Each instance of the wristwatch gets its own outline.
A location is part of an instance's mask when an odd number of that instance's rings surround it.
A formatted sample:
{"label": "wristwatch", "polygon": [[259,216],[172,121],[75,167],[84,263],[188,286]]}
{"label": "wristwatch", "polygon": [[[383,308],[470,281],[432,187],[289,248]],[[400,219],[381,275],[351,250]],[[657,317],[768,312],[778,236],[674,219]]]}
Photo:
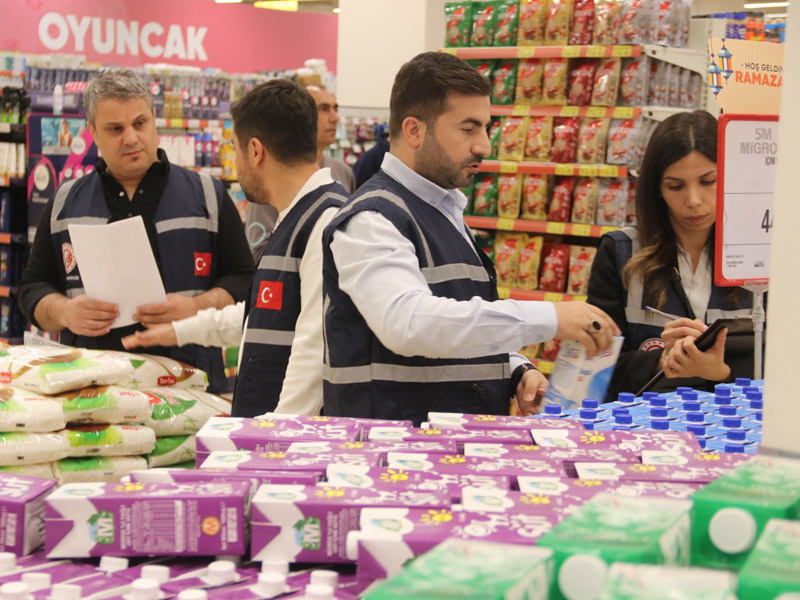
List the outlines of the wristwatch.
{"label": "wristwatch", "polygon": [[511,375],[510,380],[511,388],[510,395],[515,397],[517,388],[523,377],[526,372],[530,370],[537,370],[535,366],[531,363],[526,362],[520,365],[515,369]]}

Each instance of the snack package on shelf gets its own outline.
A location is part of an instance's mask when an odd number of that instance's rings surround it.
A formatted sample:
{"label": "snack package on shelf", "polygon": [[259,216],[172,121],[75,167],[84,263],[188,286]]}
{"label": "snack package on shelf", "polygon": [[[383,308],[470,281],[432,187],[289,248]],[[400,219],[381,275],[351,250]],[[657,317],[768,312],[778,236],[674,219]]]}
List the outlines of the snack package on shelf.
{"label": "snack package on shelf", "polygon": [[612,45],[617,43],[620,15],[622,3],[615,0],[595,0],[593,38],[593,44],[598,45]]}
{"label": "snack package on shelf", "polygon": [[667,73],[668,89],[668,95],[667,93],[669,107],[681,107],[680,98],[680,76],[682,69],[676,65],[668,65]]}
{"label": "snack package on shelf", "polygon": [[548,209],[547,220],[553,222],[568,222],[570,217],[571,211],[572,193],[575,182],[575,177],[557,177],[554,186]]}
{"label": "snack package on shelf", "polygon": [[490,173],[481,173],[475,176],[474,183],[473,208],[472,213],[477,216],[497,217],[497,175]]}
{"label": "snack package on shelf", "polygon": [[517,270],[516,287],[526,290],[536,290],[538,287],[538,276],[540,265],[544,239],[540,236],[528,236],[523,242],[520,252],[520,256]]}
{"label": "snack package on shelf", "polygon": [[544,291],[564,293],[566,287],[568,267],[569,267],[569,245],[555,242],[545,242],[543,246],[543,262],[540,280],[539,289]]}
{"label": "snack package on shelf", "polygon": [[547,10],[547,16],[544,33],[543,45],[550,45],[561,46],[569,44],[570,29],[574,4],[574,0],[549,0]]}
{"label": "snack package on shelf", "polygon": [[580,178],[576,181],[573,196],[571,220],[572,223],[588,224],[593,224],[599,191],[600,180],[597,178]]}
{"label": "snack package on shelf", "polygon": [[48,432],[62,429],[66,424],[61,404],[58,400],[46,397],[11,386],[0,386],[0,432]]}
{"label": "snack package on shelf", "polygon": [[500,144],[498,150],[498,160],[521,161],[524,155],[528,125],[528,117],[503,117],[502,130]]}
{"label": "snack package on shelf", "polygon": [[594,106],[615,106],[618,92],[621,63],[619,58],[605,58],[599,60],[593,85],[591,103]]}
{"label": "snack package on shelf", "polygon": [[539,116],[537,117],[529,117],[525,148],[525,158],[535,161],[546,162],[550,160],[552,138],[553,136],[553,117],[545,116]]}
{"label": "snack package on shelf", "polygon": [[650,15],[650,11],[647,0],[623,0],[619,26],[618,43],[623,44],[643,44],[648,43]]}
{"label": "snack package on shelf", "polygon": [[523,175],[521,218],[530,220],[545,221],[547,217],[547,203],[549,194],[550,180],[550,176],[538,174]]}
{"label": "snack package on shelf", "polygon": [[518,350],[518,353],[521,354],[527,358],[532,361],[540,358],[541,354],[541,348],[542,344],[540,343],[538,344],[528,345]]}
{"label": "snack package on shelf", "polygon": [[599,225],[614,226],[621,227],[625,225],[628,197],[628,179],[604,179],[601,180],[595,220],[595,224]]}
{"label": "snack package on shelf", "polygon": [[668,46],[674,46],[679,45],[682,35],[682,31],[681,18],[683,13],[681,9],[681,0],[660,0],[657,4],[657,13],[654,12],[653,19],[653,23],[655,23],[655,36],[651,38],[651,42],[659,45]]}
{"label": "snack package on shelf", "polygon": [[497,23],[493,46],[515,46],[517,43],[517,33],[519,26],[519,4],[518,0],[505,0],[497,3]]}
{"label": "snack package on shelf", "polygon": [[541,104],[546,105],[566,105],[567,101],[568,67],[569,61],[565,58],[551,58],[544,61],[543,90]]}
{"label": "snack package on shelf", "polygon": [[640,159],[640,139],[642,136],[642,130],[643,124],[641,119],[612,119],[609,131],[607,155],[606,156],[606,163],[612,164],[633,166],[637,164]]}
{"label": "snack package on shelf", "polygon": [[517,61],[513,59],[497,60],[492,75],[492,103],[502,105],[513,104],[516,85]]}
{"label": "snack package on shelf", "polygon": [[703,90],[703,79],[701,75],[697,73],[691,72],[689,76],[690,77],[688,91],[688,102],[687,107],[693,109],[698,109],[700,98]]}
{"label": "snack package on shelf", "polygon": [[588,288],[589,277],[592,265],[596,252],[596,248],[585,246],[571,246],[570,251],[570,262],[567,289],[567,293],[575,295],[586,295]]}
{"label": "snack package on shelf", "polygon": [[475,230],[473,232],[475,240],[477,246],[494,262],[494,233],[489,231]]}
{"label": "snack package on shelf", "polygon": [[641,106],[646,103],[648,94],[648,77],[650,73],[650,68],[647,55],[623,60],[620,80],[619,103],[624,106]]}
{"label": "snack package on shelf", "polygon": [[540,59],[522,59],[518,61],[518,67],[516,81],[516,91],[514,103],[521,105],[536,105],[541,104],[543,89],[543,85],[542,87],[544,67]]}
{"label": "snack package on shelf", "polygon": [[629,181],[628,197],[626,211],[626,225],[636,225],[636,191],[639,180],[631,179]]}
{"label": "snack package on shelf", "polygon": [[521,175],[515,174],[500,174],[498,178],[498,217],[502,218],[517,219],[520,214],[520,208],[522,181]]}
{"label": "snack package on shelf", "polygon": [[489,47],[493,45],[497,24],[497,2],[493,1],[482,1],[478,2],[472,2],[472,26],[470,46],[485,47]]}
{"label": "snack package on shelf", "polygon": [[571,63],[569,79],[569,88],[567,104],[571,106],[583,106],[591,104],[592,91],[597,65],[597,61],[593,59],[587,59],[585,60],[576,60]]}
{"label": "snack package on shelf", "polygon": [[678,103],[680,107],[687,108],[694,108],[690,105],[689,98],[689,89],[691,78],[691,72],[687,69],[681,69],[679,76],[679,94]]}
{"label": "snack package on shelf", "polygon": [[470,45],[470,40],[472,24],[472,2],[464,1],[459,2],[445,2],[445,47],[466,47]]}
{"label": "snack package on shelf", "polygon": [[561,163],[572,163],[576,162],[577,145],[580,123],[580,119],[576,117],[556,117],[553,122],[554,126],[553,131],[553,139],[551,149],[551,161]]}
{"label": "snack package on shelf", "polygon": [[592,44],[593,37],[594,17],[594,0],[575,0],[570,37],[569,45],[588,45]]}
{"label": "snack package on shelf", "polygon": [[577,158],[577,163],[587,163],[591,164],[604,162],[606,154],[606,143],[610,120],[605,118],[594,118],[588,117],[582,119],[579,132]]}
{"label": "snack package on shelf", "polygon": [[498,154],[502,130],[502,119],[498,118],[493,118],[490,125],[488,134],[491,148],[491,155],[486,158],[493,159],[497,158]]}
{"label": "snack package on shelf", "polygon": [[654,60],[651,64],[651,75],[649,87],[648,104],[658,106],[666,106],[668,101],[668,91],[667,64],[663,61]]}
{"label": "snack package on shelf", "polygon": [[470,184],[464,187],[460,188],[466,199],[466,206],[464,211],[464,215],[472,215],[472,204],[474,192],[474,181],[471,181]]}
{"label": "snack package on shelf", "polygon": [[495,61],[486,59],[477,59],[475,60],[468,60],[467,63],[474,67],[477,71],[491,82],[493,82],[493,78],[495,67]]}
{"label": "snack package on shelf", "polygon": [[560,344],[560,340],[552,339],[554,340],[549,340],[542,343],[541,358],[543,360],[552,362],[556,360],[559,350]]}
{"label": "snack package on shelf", "polygon": [[545,0],[520,0],[520,7],[519,26],[517,38],[517,44],[520,46],[537,46],[543,44],[548,2]]}
{"label": "snack package on shelf", "polygon": [[516,282],[516,277],[523,237],[523,235],[514,233],[498,233],[495,237],[495,267],[497,274],[497,286],[513,288]]}

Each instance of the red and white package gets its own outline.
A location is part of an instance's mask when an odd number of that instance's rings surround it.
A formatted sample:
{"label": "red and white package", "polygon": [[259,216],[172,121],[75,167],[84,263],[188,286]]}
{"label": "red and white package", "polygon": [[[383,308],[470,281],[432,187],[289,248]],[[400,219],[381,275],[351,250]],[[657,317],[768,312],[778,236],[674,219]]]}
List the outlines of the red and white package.
{"label": "red and white package", "polygon": [[498,178],[498,202],[497,213],[499,218],[503,218],[518,219],[520,212],[520,202],[522,183],[522,176],[515,174],[501,174]]}
{"label": "red and white package", "polygon": [[524,240],[521,250],[517,274],[516,286],[521,289],[530,290],[535,290],[538,286],[538,276],[540,265],[543,242],[542,236],[531,236]]}
{"label": "red and white package", "polygon": [[595,224],[599,225],[614,226],[621,227],[625,225],[628,199],[628,179],[605,179],[601,180],[595,219]]}
{"label": "red and white package", "polygon": [[516,280],[516,276],[522,242],[524,236],[520,234],[502,233],[497,233],[495,240],[495,267],[497,275],[497,284],[501,287],[514,287]]}
{"label": "red and white package", "polygon": [[547,11],[547,17],[545,27],[543,45],[567,45],[569,42],[570,24],[571,25],[574,0],[549,0]]}
{"label": "red and white package", "polygon": [[636,192],[638,184],[638,180],[632,179],[629,180],[628,197],[626,209],[626,225],[636,225]]}
{"label": "red and white package", "polygon": [[493,45],[496,46],[512,46],[516,45],[518,26],[518,17],[519,5],[517,2],[507,1],[498,4],[497,22]]}
{"label": "red and white package", "polygon": [[654,61],[655,68],[651,68],[650,101],[649,103],[657,106],[667,106],[668,100],[668,85],[667,70],[668,64],[662,61]]}
{"label": "red and white package", "polygon": [[571,246],[570,251],[570,262],[567,289],[567,293],[575,295],[586,295],[588,289],[589,277],[592,265],[596,252],[596,248],[583,246]]}
{"label": "red and white package", "polygon": [[542,345],[541,354],[542,361],[543,360],[552,362],[556,360],[558,354],[560,341],[555,339],[544,342]]}
{"label": "red and white package", "polygon": [[571,211],[572,192],[575,184],[575,177],[557,177],[554,186],[549,206],[547,220],[553,222],[568,222],[570,217]]}
{"label": "red and white package", "polygon": [[580,122],[580,118],[570,117],[565,118],[559,117],[554,119],[554,125],[553,138],[551,150],[551,159],[553,162],[566,163],[572,163],[576,161],[576,156],[578,136]]}
{"label": "red and white package", "polygon": [[585,106],[591,104],[592,91],[597,65],[597,61],[594,59],[573,61],[571,65],[569,81],[568,106]]}
{"label": "red and white package", "polygon": [[668,103],[670,107],[680,107],[680,73],[682,69],[676,65],[668,65],[667,75],[668,83]]}
{"label": "red and white package", "polygon": [[553,117],[530,117],[526,138],[525,157],[533,160],[545,162],[550,160],[551,145],[553,133]]}
{"label": "red and white package", "polygon": [[702,92],[703,84],[703,80],[700,74],[691,72],[690,75],[690,80],[688,90],[688,101],[687,108],[694,109],[698,108],[699,99]]}
{"label": "red and white package", "polygon": [[540,59],[521,59],[518,64],[516,88],[515,104],[524,105],[537,105],[541,103],[542,95],[542,86],[544,67]]}
{"label": "red and white package", "polygon": [[619,21],[622,3],[616,0],[595,0],[593,36],[593,44],[600,45],[613,45],[617,43],[618,37]]}
{"label": "red and white package", "polygon": [[549,176],[538,174],[524,175],[523,179],[521,209],[521,218],[529,220],[545,221],[547,217],[547,203],[549,188]]}
{"label": "red and white package", "polygon": [[571,221],[572,223],[587,224],[593,224],[595,209],[599,193],[599,178],[579,178],[576,182],[573,194]]}
{"label": "red and white package", "polygon": [[648,36],[648,28],[646,15],[648,11],[645,0],[625,0],[622,4],[622,10],[620,20],[620,26],[618,40],[620,44],[643,44],[647,42]]}
{"label": "red and white package", "polygon": [[498,150],[498,160],[521,161],[524,156],[528,117],[503,117],[502,130],[500,144]]}
{"label": "red and white package", "polygon": [[691,72],[687,69],[680,69],[679,106],[682,108],[691,108],[689,101],[689,90],[691,78]]}
{"label": "red and white package", "polygon": [[611,123],[608,140],[608,148],[606,156],[606,163],[611,164],[635,166],[638,162],[640,154],[640,140],[642,133],[642,121],[639,119],[613,119]]}
{"label": "red and white package", "polygon": [[542,253],[543,261],[539,286],[540,290],[554,292],[564,292],[566,287],[568,267],[569,267],[569,245],[560,243],[550,242],[545,242]]}
{"label": "red and white package", "polygon": [[680,40],[682,35],[681,31],[682,27],[680,22],[682,13],[680,6],[680,2],[673,0],[658,0],[657,34],[654,43],[665,46],[675,46]]}
{"label": "red and white package", "polygon": [[595,76],[592,93],[591,105],[595,106],[615,106],[618,91],[621,63],[619,58],[605,58],[600,60]]}
{"label": "red and white package", "polygon": [[544,38],[544,32],[547,10],[547,0],[521,0],[520,7],[520,15],[517,42],[518,46],[542,45]]}
{"label": "red and white package", "polygon": [[589,117],[582,119],[579,132],[577,156],[577,162],[587,164],[602,163],[605,158],[606,143],[609,126],[609,119]]}
{"label": "red and white package", "polygon": [[566,105],[567,101],[568,67],[568,59],[564,58],[552,58],[546,60],[544,65],[543,88],[541,103],[545,105]]}
{"label": "red and white package", "polygon": [[619,100],[621,105],[626,106],[641,106],[646,104],[648,89],[648,78],[650,69],[646,54],[641,56],[623,61],[620,81]]}
{"label": "red and white package", "polygon": [[570,34],[570,45],[587,45],[592,44],[594,23],[594,0],[575,0],[572,21],[572,26]]}

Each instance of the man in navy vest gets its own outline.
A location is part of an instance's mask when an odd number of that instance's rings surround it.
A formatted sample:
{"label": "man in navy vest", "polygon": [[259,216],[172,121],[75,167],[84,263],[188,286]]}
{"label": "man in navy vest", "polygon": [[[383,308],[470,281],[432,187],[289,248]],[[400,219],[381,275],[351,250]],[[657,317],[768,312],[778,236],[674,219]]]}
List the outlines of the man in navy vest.
{"label": "man in navy vest", "polygon": [[510,397],[515,395],[523,414],[535,413],[546,385],[545,377],[520,356],[508,353],[523,346],[554,338],[579,340],[591,355],[609,348],[618,328],[602,310],[582,302],[525,302],[498,300],[494,267],[474,241],[461,216],[468,201],[458,188],[468,185],[491,148],[486,130],[490,123],[490,85],[484,77],[461,60],[447,54],[431,52],[419,55],[399,69],[390,98],[390,153],[385,156],[380,171],[356,191],[325,231],[323,269],[325,356],[324,407],[326,415],[423,420],[429,411],[508,414]]}
{"label": "man in navy vest", "polygon": [[[247,302],[217,310],[202,311],[194,317],[139,333],[122,341],[130,348],[139,345],[192,342],[205,345],[232,345],[240,342],[240,362],[233,402],[233,415],[250,417],[273,411],[298,414],[319,414],[322,404],[322,233],[346,198],[347,193],[341,185],[333,181],[330,169],[318,167],[316,144],[317,108],[311,95],[298,85],[286,80],[273,80],[255,87],[232,108],[237,169],[241,186],[251,202],[274,207],[278,212],[277,227],[264,248]],[[245,318],[245,330],[242,338],[242,323]]]}
{"label": "man in navy vest", "polygon": [[[118,68],[99,72],[88,84],[83,97],[88,125],[102,157],[94,171],[81,178],[65,182],[45,209],[38,225],[28,265],[20,284],[19,305],[30,322],[47,331],[60,332],[63,343],[80,347],[122,350],[121,338],[143,328],[193,315],[200,309],[226,306],[244,298],[254,267],[238,213],[220,182],[171,164],[163,150],[158,148],[152,97],[144,81],[132,71]],[[70,223],[103,224],[141,215],[167,294],[167,302],[139,307],[133,317],[140,325],[110,329],[119,312],[117,305],[89,298],[85,293],[67,229]],[[152,350],[200,368],[208,373],[211,391],[223,391],[225,383],[224,367],[220,350],[189,346],[182,348],[156,348]]]}

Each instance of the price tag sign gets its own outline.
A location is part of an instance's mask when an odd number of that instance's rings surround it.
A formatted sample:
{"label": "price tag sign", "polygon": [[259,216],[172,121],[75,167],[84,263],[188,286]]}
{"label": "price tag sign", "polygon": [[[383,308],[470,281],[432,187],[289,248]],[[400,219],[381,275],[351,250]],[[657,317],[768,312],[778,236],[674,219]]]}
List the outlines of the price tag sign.
{"label": "price tag sign", "polygon": [[518,163],[509,161],[504,161],[500,163],[500,173],[516,173],[518,169]]}
{"label": "price tag sign", "polygon": [[554,363],[550,361],[540,361],[542,360],[536,362],[537,369],[544,374],[551,374],[553,371]]}
{"label": "price tag sign", "polygon": [[624,45],[614,46],[612,50],[612,57],[628,57],[632,56],[632,46]]}
{"label": "price tag sign", "polygon": [[560,302],[564,300],[564,295],[559,293],[547,292],[544,296],[544,301],[551,302]]}
{"label": "price tag sign", "polygon": [[591,226],[587,224],[573,224],[571,234],[576,236],[591,237]]}
{"label": "price tag sign", "polygon": [[161,128],[166,127],[166,119],[162,118],[156,118],[155,121],[155,125],[157,128]]}
{"label": "price tag sign", "polygon": [[580,107],[574,106],[565,106],[560,109],[559,116],[564,117],[577,117],[580,111]]}
{"label": "price tag sign", "polygon": [[457,55],[457,48],[443,48],[439,50],[441,52],[453,55]]}
{"label": "price tag sign", "polygon": [[633,107],[616,107],[613,111],[613,117],[616,118],[629,119],[634,117],[634,111]]}
{"label": "price tag sign", "polygon": [[529,116],[531,107],[523,105],[514,105],[512,109],[512,116]]}
{"label": "price tag sign", "polygon": [[587,47],[586,52],[586,56],[596,58],[603,57],[605,53],[605,47],[596,45],[592,45]]}
{"label": "price tag sign", "polygon": [[202,126],[199,119],[189,119],[188,122],[188,128],[193,129],[198,129]]}
{"label": "price tag sign", "polygon": [[600,177],[617,177],[619,173],[619,169],[615,166],[611,166],[605,165],[607,166],[602,166],[598,169]]}
{"label": "price tag sign", "polygon": [[769,115],[748,115],[726,114],[719,118],[718,172],[715,241],[715,284],[722,286],[739,286],[747,283],[766,282],[769,278],[771,234],[774,221],[773,203],[778,143],[778,117]]}
{"label": "price tag sign", "polygon": [[575,167],[572,165],[562,165],[564,164],[555,166],[555,174],[561,176],[567,176],[574,175],[575,171]]}
{"label": "price tag sign", "polygon": [[498,218],[496,225],[497,230],[507,230],[509,231],[514,229],[515,223],[514,219],[504,218]]}
{"label": "price tag sign", "polygon": [[607,109],[604,107],[589,107],[586,111],[586,116],[593,118],[601,118],[606,116]]}
{"label": "price tag sign", "polygon": [[528,47],[519,47],[517,51],[517,58],[532,58],[535,56],[536,46],[530,46]]}
{"label": "price tag sign", "polygon": [[555,234],[560,235],[565,233],[566,229],[566,224],[559,222],[548,222],[546,226],[545,232],[549,234]]}
{"label": "price tag sign", "polygon": [[562,48],[562,57],[567,58],[575,58],[580,56],[580,47],[576,46],[566,46]]}
{"label": "price tag sign", "polygon": [[609,232],[618,230],[620,228],[613,226],[602,226],[600,230],[600,236],[604,235]]}
{"label": "price tag sign", "polygon": [[504,287],[499,287],[497,288],[498,296],[501,299],[508,299],[510,296],[510,288]]}
{"label": "price tag sign", "polygon": [[596,177],[598,174],[598,168],[594,166],[580,166],[578,169],[579,176],[586,177]]}

